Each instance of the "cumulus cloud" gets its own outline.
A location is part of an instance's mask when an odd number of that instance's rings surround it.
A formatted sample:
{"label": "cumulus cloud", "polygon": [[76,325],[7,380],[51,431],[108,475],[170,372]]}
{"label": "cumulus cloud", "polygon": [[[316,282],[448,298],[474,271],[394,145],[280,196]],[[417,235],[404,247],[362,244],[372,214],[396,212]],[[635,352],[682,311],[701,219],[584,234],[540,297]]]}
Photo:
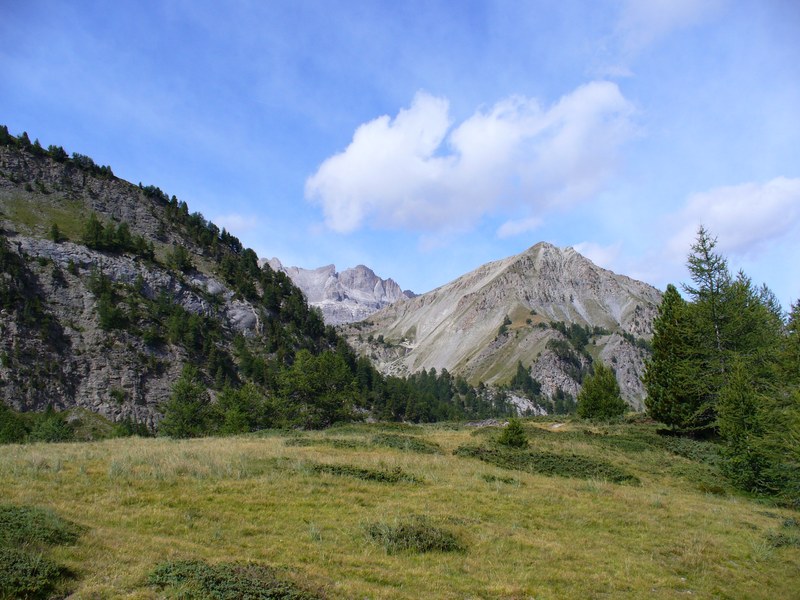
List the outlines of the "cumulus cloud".
{"label": "cumulus cloud", "polygon": [[409,108],[400,111],[394,118],[383,116],[359,126],[346,150],[327,159],[306,182],[306,198],[321,205],[327,227],[346,234],[365,226],[428,232],[462,230],[473,226],[482,216],[506,211],[527,214],[520,223],[501,226],[504,233],[528,230],[537,223],[538,214],[554,207],[574,204],[596,193],[615,169],[619,147],[633,135],[633,108],[614,83],[592,82],[576,89],[549,107],[542,107],[536,99],[515,96],[500,101],[487,110],[480,110],[454,127],[447,100],[419,92]]}
{"label": "cumulus cloud", "polygon": [[779,177],[765,183],[745,183],[740,185],[720,187],[690,196],[675,220],[680,224],[679,231],[668,241],[668,251],[675,256],[685,256],[695,239],[698,227],[702,224],[714,235],[718,237],[720,251],[745,256],[755,255],[772,243],[798,235],[800,228],[800,179]]}

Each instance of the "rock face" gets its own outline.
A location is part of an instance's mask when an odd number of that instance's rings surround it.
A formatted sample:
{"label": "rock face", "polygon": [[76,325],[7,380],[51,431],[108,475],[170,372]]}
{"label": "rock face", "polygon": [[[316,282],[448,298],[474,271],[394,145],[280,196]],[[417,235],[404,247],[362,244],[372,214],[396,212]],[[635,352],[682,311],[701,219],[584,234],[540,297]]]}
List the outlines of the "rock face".
{"label": "rock face", "polygon": [[[0,146],[0,401],[19,410],[83,407],[116,421],[130,419],[153,428],[160,418],[160,406],[168,397],[185,364],[193,365],[212,394],[228,381],[244,378],[234,363],[234,355],[245,347],[251,356],[268,358],[284,340],[297,340],[307,347],[319,343],[304,325],[312,321],[313,332],[324,329],[302,300],[302,294],[285,275],[258,268],[255,254],[177,201],[155,188],[138,187],[107,174],[99,176],[68,161],[59,161],[9,146]],[[129,227],[129,242],[124,250],[93,250],[81,241],[90,214],[102,221],[107,233],[124,223]],[[171,258],[179,247],[185,251],[192,266],[178,269]],[[51,240],[54,223],[62,233],[58,241]],[[130,243],[133,235],[144,244],[138,249]],[[286,335],[281,328],[292,322],[292,336]]]}
{"label": "rock face", "polygon": [[368,267],[361,265],[337,273],[335,266],[330,265],[311,270],[295,267],[286,267],[275,257],[268,261],[261,260],[260,264],[267,263],[273,270],[285,272],[304,293],[309,304],[320,309],[327,325],[339,325],[362,320],[379,310],[401,299],[412,298],[416,295],[409,291],[403,291],[397,283],[391,279],[383,279],[378,276]]}
{"label": "rock face", "polygon": [[[638,376],[643,370],[646,344],[637,340],[647,340],[652,334],[652,322],[661,299],[661,292],[646,284],[602,269],[571,248],[561,249],[547,243],[539,243],[521,254],[485,265],[431,292],[398,302],[372,315],[367,322],[355,323],[340,329],[362,354],[369,355],[383,372],[400,375],[432,368],[464,376],[472,382],[504,384],[510,381],[520,361],[541,384],[544,395],[553,396],[559,388],[575,397],[592,360],[603,360],[615,369],[624,397],[633,408],[641,408],[644,392]],[[568,337],[553,324],[580,325],[592,333],[586,343],[574,348],[567,346]]]}

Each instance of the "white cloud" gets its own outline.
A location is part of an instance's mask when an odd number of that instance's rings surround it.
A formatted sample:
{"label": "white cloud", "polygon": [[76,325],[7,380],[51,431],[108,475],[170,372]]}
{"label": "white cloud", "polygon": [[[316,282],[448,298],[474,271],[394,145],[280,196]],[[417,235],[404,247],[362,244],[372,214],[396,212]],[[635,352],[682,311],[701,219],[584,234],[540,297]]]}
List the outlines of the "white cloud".
{"label": "white cloud", "polygon": [[616,261],[620,255],[623,243],[619,242],[605,246],[591,242],[585,241],[572,246],[576,251],[586,257],[597,265],[607,269],[613,269]]}
{"label": "white cloud", "polygon": [[598,76],[612,78],[625,78],[633,76],[632,65],[641,53],[677,31],[699,25],[709,20],[720,12],[727,0],[625,0],[614,30],[599,47],[597,58],[600,64],[591,70]]}
{"label": "white cloud", "polygon": [[630,54],[636,53],[665,37],[674,31],[696,25],[706,20],[720,9],[724,2],[719,0],[627,0],[619,21],[617,34],[622,40],[623,52]]}
{"label": "white cloud", "polygon": [[684,207],[676,217],[680,229],[668,242],[668,252],[674,256],[686,257],[696,237],[698,227],[702,224],[710,233],[718,238],[718,249],[723,253],[731,253],[740,256],[756,255],[768,246],[791,236],[797,239],[800,228],[800,179],[779,177],[765,183],[745,183],[740,185],[715,188],[707,192],[694,194],[688,198]]}
{"label": "white cloud", "polygon": [[418,92],[410,108],[401,110],[393,120],[386,115],[359,126],[346,150],[327,159],[306,182],[306,198],[321,205],[327,227],[340,232],[352,232],[366,225],[387,229],[407,229],[426,232],[464,230],[472,226],[484,215],[505,211],[528,213],[530,225],[542,211],[584,200],[599,190],[615,168],[619,147],[635,133],[632,122],[633,108],[613,82],[592,82],[576,89],[549,108],[542,108],[535,99],[516,96],[504,99],[487,110],[480,110],[453,128],[447,100]]}

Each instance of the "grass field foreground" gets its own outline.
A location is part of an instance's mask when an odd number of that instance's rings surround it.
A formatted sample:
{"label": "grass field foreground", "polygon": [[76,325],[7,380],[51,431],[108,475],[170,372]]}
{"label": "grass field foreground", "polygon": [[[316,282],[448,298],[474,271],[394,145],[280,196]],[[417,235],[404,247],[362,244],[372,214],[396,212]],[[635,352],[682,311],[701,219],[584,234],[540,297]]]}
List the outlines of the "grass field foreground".
{"label": "grass field foreground", "polygon": [[[530,449],[501,467],[464,452],[463,448],[493,449],[499,429],[455,426],[409,426],[353,425],[320,432],[267,433],[259,435],[182,441],[132,438],[64,444],[7,445],[0,448],[0,485],[4,503],[45,508],[80,526],[82,533],[75,544],[55,547],[50,556],[75,574],[71,598],[176,598],[187,591],[152,585],[151,574],[166,562],[255,563],[318,598],[585,598],[604,597],[787,598],[800,597],[800,514],[737,495],[717,474],[713,444],[659,438],[650,424],[593,427],[576,423],[527,422]],[[382,542],[413,528],[415,537],[431,532],[448,543],[422,552]],[[577,465],[602,463],[631,475],[629,482],[618,484],[573,470]],[[565,457],[569,477],[538,473],[524,465],[541,457]]]}

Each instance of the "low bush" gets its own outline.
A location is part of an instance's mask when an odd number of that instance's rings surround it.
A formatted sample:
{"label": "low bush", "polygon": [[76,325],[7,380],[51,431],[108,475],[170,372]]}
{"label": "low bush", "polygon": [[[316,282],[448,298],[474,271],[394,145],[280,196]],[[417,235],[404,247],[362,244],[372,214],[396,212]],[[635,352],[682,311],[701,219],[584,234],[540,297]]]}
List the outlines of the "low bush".
{"label": "low bush", "polygon": [[391,470],[383,469],[371,469],[350,465],[323,464],[317,463],[308,465],[311,471],[319,473],[350,477],[367,481],[374,481],[384,483],[397,483],[401,482],[418,483],[422,481],[418,478],[405,472],[398,466]]}
{"label": "low bush", "polygon": [[34,507],[11,505],[0,505],[0,547],[16,547],[24,545],[41,547],[46,546],[74,544],[81,533],[81,528],[77,525],[63,519],[51,511]]}
{"label": "low bush", "polygon": [[0,599],[28,599],[49,598],[54,591],[61,588],[72,574],[65,568],[59,565],[42,553],[52,546],[76,543],[81,531],[80,527],[62,519],[51,511],[30,507],[10,505],[0,505]]}
{"label": "low bush", "polygon": [[377,543],[383,546],[387,553],[392,554],[398,552],[420,553],[436,551],[441,552],[466,552],[466,547],[456,534],[448,530],[433,524],[429,518],[422,516],[412,516],[392,524],[381,522],[371,524],[366,527],[367,536]]}
{"label": "low bush", "polygon": [[40,553],[18,548],[0,547],[0,599],[29,599],[48,598],[68,572],[62,567]]}
{"label": "low bush", "polygon": [[314,600],[322,597],[320,594],[301,588],[292,582],[279,576],[275,569],[260,564],[248,563],[222,563],[213,565],[197,560],[187,560],[162,563],[150,575],[148,581],[150,585],[162,589],[170,588],[179,597],[184,598],[224,600],[242,599],[255,600]]}
{"label": "low bush", "polygon": [[523,451],[500,448],[489,448],[477,446],[461,446],[455,450],[454,455],[462,457],[476,458],[499,467],[536,474],[587,479],[600,479],[612,482],[637,485],[641,482],[637,477],[622,470],[611,463],[573,454],[562,454],[534,451]]}
{"label": "low bush", "polygon": [[423,439],[406,435],[387,433],[382,433],[377,435],[373,436],[372,441],[374,445],[396,449],[404,451],[425,454],[442,454],[441,446],[433,442]]}

